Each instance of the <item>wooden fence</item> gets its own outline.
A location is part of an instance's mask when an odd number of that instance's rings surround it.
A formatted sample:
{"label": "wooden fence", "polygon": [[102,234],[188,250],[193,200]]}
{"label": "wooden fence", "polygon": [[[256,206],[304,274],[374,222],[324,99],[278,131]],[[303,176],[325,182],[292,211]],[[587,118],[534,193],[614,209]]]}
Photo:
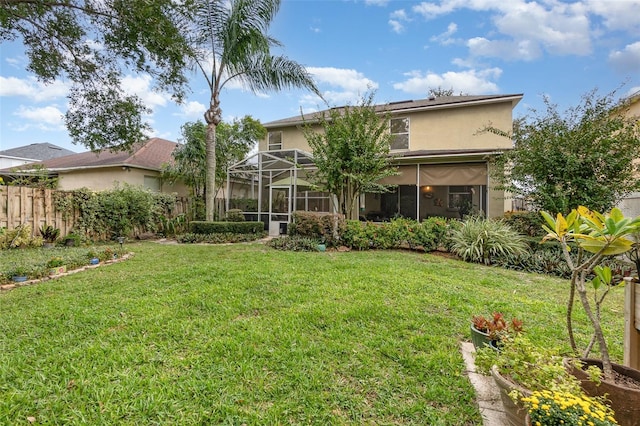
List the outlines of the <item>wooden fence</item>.
{"label": "wooden fence", "polygon": [[[67,215],[56,209],[54,200],[57,190],[25,187],[21,186],[0,186],[0,228],[4,227],[10,230],[24,224],[31,225],[33,236],[40,235],[38,231],[42,225],[51,225],[60,229],[60,235],[65,236],[70,233],[77,218],[77,214]],[[171,212],[173,216],[187,213],[189,208],[189,200],[185,197],[178,197],[175,208]]]}
{"label": "wooden fence", "polygon": [[626,280],[625,297],[625,322],[624,345],[624,365],[640,371],[640,283],[630,280]]}

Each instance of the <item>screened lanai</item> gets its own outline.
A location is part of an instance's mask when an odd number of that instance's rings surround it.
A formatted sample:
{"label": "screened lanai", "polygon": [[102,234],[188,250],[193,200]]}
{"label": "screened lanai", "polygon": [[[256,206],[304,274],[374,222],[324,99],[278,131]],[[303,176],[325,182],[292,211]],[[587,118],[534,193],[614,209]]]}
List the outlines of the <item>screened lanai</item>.
{"label": "screened lanai", "polygon": [[270,235],[286,234],[288,224],[294,211],[330,212],[331,206],[328,194],[320,191],[311,183],[309,178],[314,166],[311,154],[297,149],[288,150],[259,152],[230,167],[227,176],[227,209],[240,209],[248,220],[256,220],[264,222]]}

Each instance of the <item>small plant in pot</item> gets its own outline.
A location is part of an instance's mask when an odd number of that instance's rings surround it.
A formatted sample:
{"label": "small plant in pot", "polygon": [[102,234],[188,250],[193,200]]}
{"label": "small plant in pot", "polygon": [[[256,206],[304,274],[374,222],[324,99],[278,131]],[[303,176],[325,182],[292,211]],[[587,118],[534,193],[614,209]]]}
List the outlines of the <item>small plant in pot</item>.
{"label": "small plant in pot", "polygon": [[[502,401],[509,426],[521,426],[526,424],[527,409],[521,398],[530,397],[533,392],[548,390],[565,392],[578,396],[583,396],[579,380],[568,372],[563,365],[563,356],[558,350],[546,348],[534,343],[522,334],[512,336],[505,336],[502,341],[501,351],[496,351],[486,347],[477,351],[476,356],[476,365],[479,372],[485,374],[491,374],[500,391],[500,396]],[[556,424],[554,423],[544,423],[540,424]]]}
{"label": "small plant in pot", "polygon": [[44,241],[45,247],[52,247],[60,235],[60,229],[54,227],[54,226],[44,224],[39,230],[40,233]]}
{"label": "small plant in pot", "polygon": [[594,398],[581,394],[563,391],[542,390],[533,392],[530,396],[521,399],[528,411],[529,425],[557,425],[576,426],[580,425],[609,426],[618,425],[614,417],[613,411],[598,398]]}
{"label": "small plant in pot", "polygon": [[499,312],[495,312],[488,318],[481,315],[472,317],[471,330],[471,335],[474,346],[477,349],[488,346],[498,349],[501,338],[510,333],[518,333],[522,332],[522,328],[523,322],[514,317],[509,322],[505,319],[503,314]]}
{"label": "small plant in pot", "polygon": [[[616,413],[616,418],[621,425],[640,425],[640,388],[633,389],[617,378],[623,376],[640,386],[640,371],[615,364],[611,360],[607,343],[605,339],[600,320],[600,314],[603,302],[614,286],[618,284],[613,278],[610,267],[601,266],[606,257],[625,254],[634,247],[632,235],[640,230],[640,216],[633,219],[625,217],[619,209],[615,208],[605,215],[580,206],[565,217],[559,213],[555,218],[546,212],[541,212],[548,226],[543,226],[547,234],[542,241],[554,240],[560,243],[564,257],[571,271],[571,278],[566,320],[570,343],[575,354],[580,355],[584,366],[595,366],[601,369],[601,383],[597,384],[590,379],[594,374],[588,375],[575,363],[565,363],[568,369],[581,378],[583,387],[590,396],[607,394]],[[580,354],[574,337],[572,315],[573,304],[576,294],[592,327],[593,337],[585,349]],[[600,360],[594,360],[587,358],[595,344],[599,348]],[[577,246],[577,253],[571,257],[572,244]]]}

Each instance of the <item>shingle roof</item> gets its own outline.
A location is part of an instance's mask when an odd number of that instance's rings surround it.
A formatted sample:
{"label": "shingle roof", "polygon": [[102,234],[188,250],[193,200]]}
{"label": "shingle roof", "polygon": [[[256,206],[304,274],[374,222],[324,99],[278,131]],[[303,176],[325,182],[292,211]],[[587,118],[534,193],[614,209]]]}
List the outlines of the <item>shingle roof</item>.
{"label": "shingle roof", "polygon": [[[426,99],[401,101],[378,105],[374,106],[377,112],[401,113],[432,109],[437,109],[452,108],[482,104],[502,102],[511,102],[514,107],[522,98],[524,94],[511,94],[507,95],[470,95],[434,97]],[[297,125],[306,121],[311,122],[318,120],[322,115],[328,116],[330,109],[269,122],[263,124],[264,127],[270,128]],[[345,107],[337,107],[340,109]]]}
{"label": "shingle roof", "polygon": [[86,152],[53,159],[42,162],[43,166],[52,171],[57,171],[88,168],[92,168],[116,166],[124,166],[154,170],[160,170],[163,164],[172,161],[172,153],[179,144],[178,143],[159,138],[152,138],[134,147],[132,152],[112,152],[107,150],[96,152]]}
{"label": "shingle roof", "polygon": [[50,143],[34,143],[32,144],[0,151],[0,155],[4,155],[8,156],[34,160],[45,160],[75,154],[75,152]]}

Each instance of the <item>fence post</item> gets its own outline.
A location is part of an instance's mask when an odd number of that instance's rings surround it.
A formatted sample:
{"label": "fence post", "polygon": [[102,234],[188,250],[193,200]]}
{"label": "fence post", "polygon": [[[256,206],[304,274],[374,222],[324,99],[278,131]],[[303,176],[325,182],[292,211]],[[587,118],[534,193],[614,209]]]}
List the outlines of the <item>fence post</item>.
{"label": "fence post", "polygon": [[624,344],[624,357],[623,364],[628,367],[638,370],[640,370],[640,283],[631,278],[625,278],[625,301]]}

